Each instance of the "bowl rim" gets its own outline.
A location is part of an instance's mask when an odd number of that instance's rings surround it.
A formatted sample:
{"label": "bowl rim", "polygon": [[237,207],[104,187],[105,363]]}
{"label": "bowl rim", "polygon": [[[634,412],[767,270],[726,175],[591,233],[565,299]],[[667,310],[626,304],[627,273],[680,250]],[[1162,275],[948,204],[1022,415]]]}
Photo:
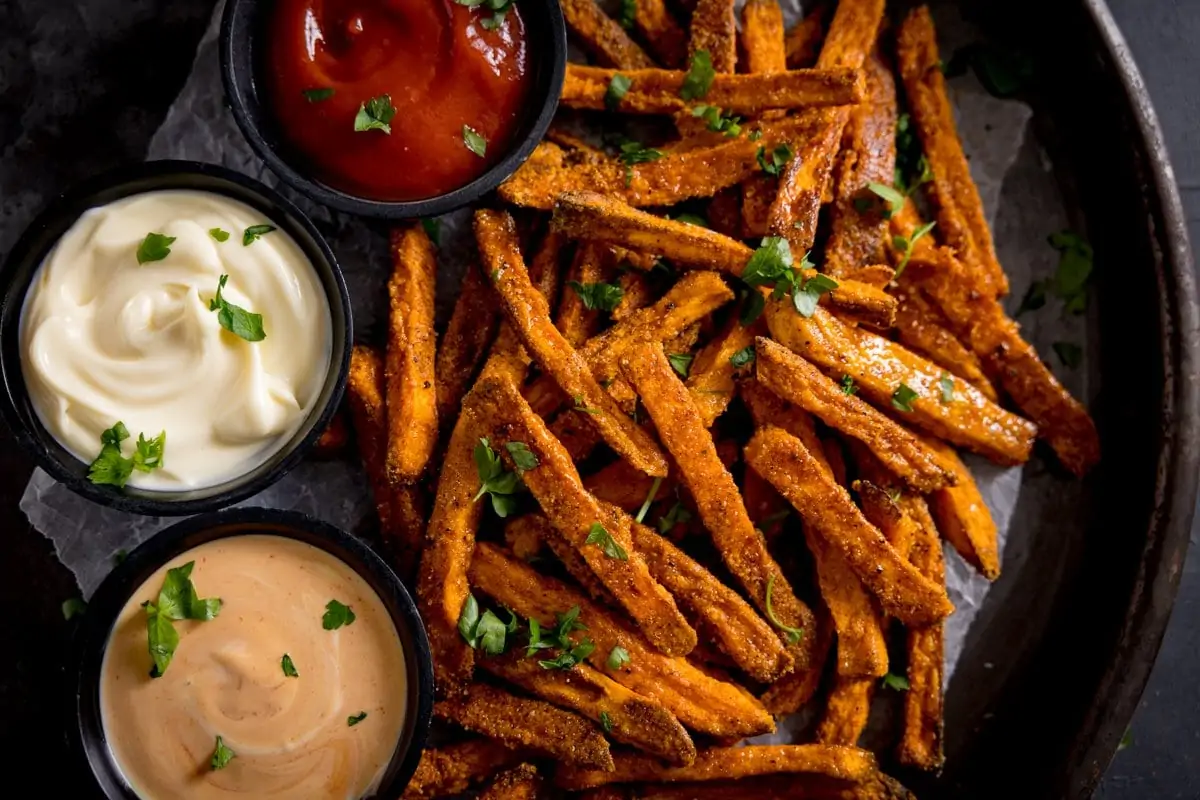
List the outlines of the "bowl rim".
{"label": "bowl rim", "polygon": [[261,4],[259,0],[227,0],[222,16],[219,40],[220,69],[226,102],[240,131],[255,153],[284,183],[315,201],[339,211],[367,218],[397,220],[437,216],[469,205],[495,189],[524,163],[543,138],[554,117],[565,78],[568,50],[564,16],[558,0],[513,0],[522,5],[536,4],[535,13],[543,18],[550,35],[545,47],[529,48],[531,59],[552,59],[546,94],[528,132],[503,158],[470,183],[440,195],[412,201],[392,201],[374,200],[338,190],[306,175],[266,140],[249,109],[259,105],[254,88],[256,78],[251,68],[248,75],[238,67],[238,59],[246,49],[245,41],[253,35],[248,19]]}
{"label": "bowl rim", "polygon": [[[331,343],[334,350],[321,393],[329,395],[324,408],[314,408],[298,432],[308,431],[269,469],[246,481],[242,475],[225,482],[230,488],[203,497],[172,500],[147,490],[132,495],[113,487],[96,485],[74,472],[44,444],[19,411],[19,398],[27,395],[18,340],[0,345],[0,417],[35,464],[76,494],[98,504],[126,512],[150,516],[182,516],[218,510],[258,494],[292,471],[313,447],[339,407],[346,388],[353,337],[352,307],[344,276],[329,244],[304,212],[279,193],[254,178],[221,166],[187,160],[157,160],[119,167],[88,178],[53,198],[26,228],[0,268],[0,321],[15,313],[17,327],[31,280],[61,236],[87,210],[97,207],[96,195],[131,188],[122,198],[152,191],[197,190],[177,183],[198,177],[212,184],[203,190],[223,195],[221,183],[242,193],[226,195],[259,209],[295,239],[321,278],[331,311]],[[33,261],[28,282],[18,286],[14,275]],[[46,231],[65,225],[59,235],[46,243]],[[33,423],[51,440],[56,440],[36,418]],[[163,181],[152,188],[136,188],[139,183]],[[327,269],[334,291],[321,273]]]}
{"label": "bowl rim", "polygon": [[[411,594],[388,564],[366,543],[336,526],[301,512],[261,508],[237,508],[189,517],[152,536],[138,546],[108,574],[89,600],[88,610],[71,643],[67,674],[70,683],[65,712],[72,756],[86,762],[89,773],[107,797],[119,800],[138,797],[122,778],[113,783],[111,778],[122,775],[106,742],[99,704],[100,678],[104,653],[118,616],[133,593],[158,569],[178,556],[207,542],[244,535],[266,535],[292,539],[316,546],[351,567],[375,591],[387,609],[403,646],[409,681],[405,724],[380,785],[373,797],[398,798],[415,771],[428,738],[433,709],[434,683],[431,652],[424,626]],[[96,759],[106,762],[108,783],[99,774]],[[272,530],[252,530],[255,525]]]}

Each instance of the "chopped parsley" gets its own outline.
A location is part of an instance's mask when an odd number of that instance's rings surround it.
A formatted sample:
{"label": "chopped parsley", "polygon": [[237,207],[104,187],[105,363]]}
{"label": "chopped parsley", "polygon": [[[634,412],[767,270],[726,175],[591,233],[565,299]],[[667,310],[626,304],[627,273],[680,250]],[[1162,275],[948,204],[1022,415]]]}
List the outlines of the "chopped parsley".
{"label": "chopped parsley", "polygon": [[773,591],[774,585],[777,575],[773,572],[768,579],[765,597],[765,603],[766,611],[769,621],[784,633],[789,644],[795,644],[800,640],[803,634],[803,630],[789,626],[780,621],[776,615],[773,608]]}
{"label": "chopped parsley", "polygon": [[299,677],[298,672],[290,655],[285,653],[281,659],[281,667],[283,674],[287,677]]}
{"label": "chopped parsley", "polygon": [[898,279],[905,269],[912,255],[916,242],[929,233],[935,226],[937,222],[930,222],[916,229],[911,237],[893,236],[893,246],[903,253],[900,263],[895,270],[893,280]]}
{"label": "chopped parsley", "polygon": [[218,227],[216,228],[209,229],[208,233],[214,240],[220,243],[227,241],[230,237],[230,233]]}
{"label": "chopped parsley", "polygon": [[954,401],[954,382],[952,377],[946,372],[942,372],[938,382],[939,388],[940,400],[942,404],[948,404]]}
{"label": "chopped parsley", "polygon": [[774,148],[768,156],[764,147],[760,146],[756,153],[756,158],[762,172],[773,177],[779,177],[784,169],[794,156],[792,149],[787,143],[781,143]]}
{"label": "chopped parsley", "polygon": [[625,96],[631,87],[633,81],[627,76],[617,73],[611,78],[605,94],[604,101],[605,108],[610,111],[617,111],[621,101]]}
{"label": "chopped parsley", "polygon": [[221,327],[249,342],[258,342],[266,338],[262,315],[251,312],[224,299],[223,295],[229,276],[225,274],[220,276],[217,291],[209,306],[209,311],[218,311],[217,318]]}
{"label": "chopped parsley", "polygon": [[631,185],[633,174],[632,169],[634,165],[658,160],[664,156],[662,152],[653,148],[648,148],[634,140],[625,140],[619,146],[618,159],[626,166],[625,183],[626,187]]}
{"label": "chopped parsley", "polygon": [[673,353],[667,355],[668,361],[673,369],[683,378],[687,378],[693,361],[695,356],[685,353]]}
{"label": "chopped parsley", "polygon": [[217,735],[215,739],[215,747],[209,763],[209,766],[212,771],[217,771],[225,768],[236,755],[234,751],[225,745],[221,736]]}
{"label": "chopped parsley", "polygon": [[708,221],[702,216],[695,214],[685,212],[677,215],[673,218],[677,221],[706,228],[709,227]]}
{"label": "chopped parsley", "polygon": [[680,89],[680,97],[687,102],[704,98],[709,91],[716,74],[709,52],[705,50],[699,50],[691,56],[688,70]]}
{"label": "chopped parsley", "polygon": [[335,92],[334,88],[327,87],[321,88],[313,88],[302,90],[302,94],[309,103],[316,103],[324,101],[334,96]]}
{"label": "chopped parsley", "polygon": [[622,561],[628,561],[628,553],[614,538],[601,523],[596,522],[591,525],[585,544],[599,546],[607,557]]}
{"label": "chopped parsley", "polygon": [[913,402],[918,399],[919,395],[912,389],[905,384],[901,383],[891,396],[891,401],[894,408],[903,412],[913,412]]}
{"label": "chopped parsley", "polygon": [[140,265],[165,259],[171,253],[170,246],[177,238],[158,233],[148,233],[138,247],[136,253],[137,260]]}
{"label": "chopped parsley", "polygon": [[68,621],[86,612],[87,604],[80,598],[77,597],[66,600],[61,604],[61,608],[64,620]]}
{"label": "chopped parsley", "polygon": [[636,515],[635,520],[639,524],[643,522],[645,516],[654,500],[661,485],[662,481],[662,477],[656,477],[653,481],[650,489],[645,500]]}
{"label": "chopped parsley", "polygon": [[879,183],[868,183],[868,190],[874,194],[886,203],[887,207],[883,214],[885,219],[889,219],[896,214],[900,212],[904,205],[907,198],[905,194],[890,186]]}
{"label": "chopped parsley", "polygon": [[617,308],[623,298],[623,290],[619,284],[601,282],[591,283],[581,283],[577,281],[569,281],[568,284],[575,292],[588,310],[597,310],[611,312]]}
{"label": "chopped parsley", "polygon": [[856,395],[858,388],[852,376],[848,374],[844,374],[841,379],[840,383],[840,387],[843,394],[849,396]]}
{"label": "chopped parsley", "polygon": [[570,670],[583,661],[595,651],[595,644],[589,639],[585,638],[578,642],[571,640],[570,636],[574,631],[587,629],[578,619],[580,612],[580,606],[574,606],[566,612],[557,615],[557,624],[546,639],[542,639],[540,625],[535,627],[533,618],[530,622],[530,644],[527,650],[527,658],[540,649],[558,647],[561,652],[553,659],[539,660],[538,664],[545,669],[553,669]]}
{"label": "chopped parsley", "polygon": [[886,688],[898,691],[907,691],[911,688],[909,681],[906,677],[888,672],[881,680],[882,685]]}
{"label": "chopped parsley", "polygon": [[490,495],[493,509],[499,517],[504,518],[516,510],[517,502],[515,495],[521,485],[516,473],[505,470],[499,456],[491,447],[487,438],[481,438],[475,447],[473,455],[481,487],[473,500],[477,501],[485,495]]}
{"label": "chopped parsley", "polygon": [[636,21],[637,9],[637,0],[621,0],[620,11],[618,17],[618,22],[624,29],[629,30],[633,29]]}
{"label": "chopped parsley", "polygon": [[464,144],[468,150],[481,158],[485,157],[488,142],[486,138],[473,128],[464,124],[462,130],[462,136]]}
{"label": "chopped parsley", "polygon": [[391,135],[391,128],[390,123],[395,116],[397,110],[392,104],[390,95],[384,94],[373,98],[361,104],[354,121],[354,131],[359,132],[379,130],[386,134]]}
{"label": "chopped parsley", "polygon": [[748,366],[755,362],[756,355],[755,346],[751,345],[734,353],[730,358],[730,362],[737,370]]}
{"label": "chopped parsley", "polygon": [[517,441],[506,443],[505,448],[512,459],[519,472],[524,472],[536,468],[540,463],[537,457],[528,447],[525,443]]}
{"label": "chopped parsley", "polygon": [[677,524],[684,524],[691,520],[692,516],[691,514],[682,503],[677,501],[658,521],[657,526],[659,533],[665,534],[672,530]]}
{"label": "chopped parsley", "polygon": [[322,626],[324,630],[330,631],[353,624],[356,620],[356,616],[351,607],[342,603],[335,599],[331,599],[327,604],[322,619]]}
{"label": "chopped parsley", "polygon": [[692,110],[692,116],[705,120],[707,130],[723,134],[728,137],[737,137],[741,132],[741,117],[725,113],[718,107],[709,105],[697,105]]}
{"label": "chopped parsley", "polygon": [[601,711],[599,715],[599,722],[603,731],[607,734],[611,733],[613,728],[611,719],[609,715],[606,711]]}
{"label": "chopped parsley", "polygon": [[119,421],[110,428],[101,433],[102,446],[99,454],[89,466],[88,478],[93,484],[112,485],[123,489],[134,470],[145,473],[162,467],[166,436],[165,430],[152,439],[147,440],[140,432],[132,457],[127,458],[122,455],[121,442],[130,437],[130,433],[124,424]]}
{"label": "chopped parsley", "polygon": [[492,11],[491,16],[482,18],[480,23],[483,28],[490,31],[498,29],[503,23],[508,11],[511,7],[511,0],[454,0],[457,4],[472,8],[486,8]]}
{"label": "chopped parsley", "polygon": [[619,670],[630,662],[631,658],[627,650],[620,646],[614,646],[610,652],[606,662],[607,667],[611,670]]}
{"label": "chopped parsley", "polygon": [[142,604],[147,616],[148,648],[154,664],[150,677],[161,677],[169,666],[179,642],[179,636],[172,622],[185,619],[204,621],[212,620],[218,616],[223,602],[217,598],[200,598],[190,578],[195,561],[168,570],[162,587],[155,601],[148,601]]}
{"label": "chopped parsley", "polygon": [[243,246],[248,246],[267,234],[278,230],[275,226],[268,224],[259,224],[248,227],[244,230],[243,237]]}
{"label": "chopped parsley", "polygon": [[349,716],[347,718],[347,726],[352,727],[365,720],[368,715],[366,711],[360,711],[357,715]]}
{"label": "chopped parsley", "polygon": [[420,221],[426,234],[435,246],[439,246],[440,230],[440,221],[436,218],[424,218]]}
{"label": "chopped parsley", "polygon": [[798,313],[805,318],[811,317],[815,312],[821,296],[836,289],[839,284],[833,279],[825,275],[818,273],[798,285],[792,296],[793,305]]}

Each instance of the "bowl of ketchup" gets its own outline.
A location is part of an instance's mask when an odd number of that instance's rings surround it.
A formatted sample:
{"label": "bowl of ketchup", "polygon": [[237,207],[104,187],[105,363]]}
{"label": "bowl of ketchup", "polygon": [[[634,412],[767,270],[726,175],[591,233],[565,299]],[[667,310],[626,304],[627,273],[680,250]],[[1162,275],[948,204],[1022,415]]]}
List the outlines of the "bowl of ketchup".
{"label": "bowl of ketchup", "polygon": [[494,189],[524,161],[543,136],[556,110],[566,64],[566,33],[558,0],[228,0],[222,21],[221,60],[227,100],[242,133],[271,170],[292,187],[329,207],[358,215],[392,219],[437,215],[468,204]]}

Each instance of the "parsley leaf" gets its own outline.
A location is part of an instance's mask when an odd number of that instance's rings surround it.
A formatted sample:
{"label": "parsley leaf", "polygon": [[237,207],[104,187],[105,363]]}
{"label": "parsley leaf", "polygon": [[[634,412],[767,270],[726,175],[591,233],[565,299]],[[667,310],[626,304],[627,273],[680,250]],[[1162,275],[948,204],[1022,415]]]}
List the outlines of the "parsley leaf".
{"label": "parsley leaf", "polygon": [[525,443],[516,441],[505,444],[506,449],[512,458],[515,465],[520,472],[531,470],[539,466],[539,461],[535,454],[531,451]]}
{"label": "parsley leaf", "polygon": [[485,495],[490,495],[493,509],[499,517],[504,518],[516,510],[517,502],[514,496],[520,485],[517,474],[505,470],[499,456],[491,447],[487,438],[481,438],[474,449],[474,459],[480,484],[480,488],[473,500],[477,501]]}
{"label": "parsley leaf", "polygon": [[631,87],[633,81],[629,77],[616,72],[611,79],[605,93],[604,102],[605,108],[610,111],[617,111],[621,101],[625,96]]}
{"label": "parsley leaf", "polygon": [[275,226],[268,224],[258,224],[246,228],[243,234],[243,246],[248,246],[259,239],[264,235],[277,230]]}
{"label": "parsley leaf", "polygon": [[283,674],[287,677],[299,677],[298,672],[290,655],[285,653],[281,659],[281,666]]}
{"label": "parsley leaf", "polygon": [[626,649],[620,646],[614,646],[611,650],[606,662],[607,666],[611,670],[618,670],[630,662],[630,655]]}
{"label": "parsley leaf", "polygon": [[470,126],[464,124],[462,131],[463,141],[467,149],[481,158],[485,158],[487,146],[487,139]]}
{"label": "parsley leaf", "polygon": [[574,410],[591,415],[600,415],[600,410],[588,407],[585,402],[584,398],[580,395],[573,396]]}
{"label": "parsley leaf", "polygon": [[424,218],[420,221],[426,234],[435,246],[439,246],[440,230],[440,221],[436,218]]}
{"label": "parsley leaf", "polygon": [[343,626],[347,626],[355,622],[356,616],[351,607],[343,604],[335,599],[331,599],[326,606],[326,610],[322,618],[322,627],[326,630],[335,630]]}
{"label": "parsley leaf", "polygon": [[674,217],[675,220],[697,226],[707,228],[709,227],[707,219],[697,214],[685,213],[681,213]]}
{"label": "parsley leaf", "polygon": [[537,650],[551,648],[554,644],[541,638],[541,626],[537,619],[531,617],[528,622],[529,634],[529,639],[526,651],[525,657],[529,658],[533,656]]}
{"label": "parsley leaf", "polygon": [[699,105],[692,108],[692,116],[705,119],[707,130],[723,134],[728,137],[737,137],[741,132],[740,117],[724,113],[719,107],[708,105]]}
{"label": "parsley leaf", "polygon": [[599,722],[602,729],[606,734],[610,734],[613,728],[611,719],[606,711],[601,711],[599,715]]}
{"label": "parsley leaf", "polygon": [[794,153],[788,144],[782,143],[775,147],[768,158],[764,147],[760,146],[756,153],[756,158],[762,172],[773,177],[779,177],[784,167],[792,160]]}
{"label": "parsley leaf", "polygon": [[840,384],[841,390],[844,395],[851,396],[855,395],[857,393],[858,389],[852,376],[848,374],[844,374],[841,379]]}
{"label": "parsley leaf", "polygon": [[913,412],[913,402],[920,397],[916,392],[905,384],[901,383],[893,393],[891,399],[893,407],[902,412]]}
{"label": "parsley leaf", "polygon": [[643,522],[645,516],[654,500],[661,485],[662,481],[662,477],[656,477],[653,481],[646,498],[635,517],[635,521],[639,524]]}
{"label": "parsley leaf", "polygon": [[746,294],[739,312],[739,322],[744,327],[748,327],[756,321],[761,315],[765,309],[765,300],[762,294],[754,289],[750,289]]}
{"label": "parsley leaf", "polygon": [[360,711],[357,715],[349,716],[347,718],[347,726],[352,727],[365,720],[368,715],[366,711]]}
{"label": "parsley leaf", "polygon": [[773,285],[781,280],[795,281],[791,269],[794,262],[790,245],[783,236],[771,236],[764,238],[747,263],[740,278],[750,286]]}
{"label": "parsley leaf", "polygon": [[1091,247],[1084,239],[1069,231],[1064,231],[1051,235],[1048,239],[1049,244],[1061,253],[1051,288],[1055,295],[1065,302],[1064,311],[1074,314],[1082,314],[1086,308],[1087,295],[1086,291],[1087,283],[1093,270],[1094,253]]}
{"label": "parsley leaf", "polygon": [[612,536],[600,522],[594,522],[584,543],[601,547],[605,555],[616,560],[628,561],[628,552]]}
{"label": "parsley leaf", "polygon": [[165,447],[166,434],[163,430],[159,435],[150,440],[145,439],[144,433],[140,433],[133,458],[133,468],[141,472],[146,473],[163,466],[163,454]]}
{"label": "parsley leaf", "polygon": [[171,251],[169,246],[176,241],[176,237],[171,237],[158,233],[148,233],[137,249],[136,256],[139,265],[165,259]]}
{"label": "parsley leaf", "polygon": [[229,276],[225,274],[220,276],[216,294],[209,304],[209,310],[218,312],[217,318],[221,327],[249,342],[261,341],[266,338],[262,315],[248,311],[240,306],[230,303],[223,298],[223,291],[227,283]]}
{"label": "parsley leaf", "polygon": [[64,620],[68,621],[75,617],[86,613],[87,603],[80,598],[75,597],[67,600],[61,604],[61,608]]}
{"label": "parsley leaf", "polygon": [[636,21],[637,7],[637,0],[621,0],[620,12],[618,18],[618,22],[624,29],[629,30],[633,29]]}
{"label": "parsley leaf", "polygon": [[147,601],[142,606],[147,615],[148,649],[154,664],[150,674],[154,678],[161,677],[169,666],[179,642],[179,636],[172,623],[171,619],[160,612],[154,603]]}
{"label": "parsley leaf", "polygon": [[226,241],[230,238],[230,233],[218,227],[209,230],[208,232],[211,237],[218,242],[222,243]]}
{"label": "parsley leaf", "polygon": [[756,360],[756,352],[753,344],[734,353],[730,358],[730,362],[735,368],[740,369],[750,365]]}
{"label": "parsley leaf", "polygon": [[838,282],[823,274],[817,274],[806,280],[794,290],[792,298],[794,307],[799,314],[806,318],[811,317],[816,311],[821,295],[832,291],[838,287]]}
{"label": "parsley leaf", "polygon": [[359,132],[364,132],[372,130],[379,130],[386,134],[391,135],[391,128],[390,123],[395,116],[397,110],[392,104],[390,95],[385,94],[372,98],[360,106],[354,121],[354,131]]}
{"label": "parsley leaf", "polygon": [[1054,342],[1052,345],[1053,351],[1057,354],[1063,365],[1070,369],[1075,369],[1081,365],[1083,360],[1083,351],[1081,347],[1073,343],[1067,342]]}
{"label": "parsley leaf", "polygon": [[932,181],[933,175],[909,113],[902,113],[897,117],[895,138],[897,155],[894,176],[894,187],[910,197],[922,184]]}
{"label": "parsley leaf", "polygon": [[906,201],[906,195],[894,188],[880,183],[869,183],[867,188],[887,204],[887,208],[883,215],[885,219],[889,219],[894,215],[900,212]]}
{"label": "parsley leaf", "polygon": [[692,516],[683,504],[677,501],[658,521],[657,526],[659,533],[665,534],[672,530],[676,525],[684,524],[691,520]]}
{"label": "parsley leaf", "polygon": [[336,90],[331,87],[324,87],[320,88],[313,88],[302,90],[302,94],[309,103],[316,103],[324,101],[334,96]]}
{"label": "parsley leaf", "polygon": [[701,99],[706,96],[716,75],[709,52],[705,50],[699,50],[691,56],[688,70],[680,89],[680,97],[686,101],[691,101]]}
{"label": "parsley leaf", "polygon": [[623,290],[621,285],[603,282],[589,283],[581,283],[577,281],[569,281],[568,284],[575,292],[588,310],[597,310],[609,312],[614,311],[623,299]]}
{"label": "parsley leaf", "polygon": [[474,640],[472,646],[481,649],[488,655],[501,655],[505,650],[505,645],[508,628],[492,610],[485,610],[479,619],[473,632]]}
{"label": "parsley leaf", "polygon": [[898,279],[906,267],[912,255],[915,243],[930,232],[935,226],[937,222],[930,222],[916,229],[911,237],[893,236],[893,245],[898,249],[903,251],[903,255],[900,263],[897,267],[894,273],[893,280]]}
{"label": "parsley leaf", "polygon": [[939,380],[940,400],[942,404],[948,404],[954,401],[954,382],[952,377],[946,372],[942,372]]}
{"label": "parsley leaf", "polygon": [[458,624],[460,634],[473,648],[475,645],[475,630],[480,617],[480,612],[478,602],[473,595],[469,594],[461,609]]}
{"label": "parsley leaf", "polygon": [[574,606],[566,612],[557,615],[557,625],[551,634],[554,644],[547,642],[540,637],[540,627],[535,627],[534,620],[530,619],[530,646],[527,650],[527,658],[538,649],[557,646],[561,651],[554,659],[539,660],[539,665],[545,669],[558,669],[569,670],[589,656],[595,649],[594,643],[589,639],[584,639],[579,642],[573,642],[569,636],[576,630],[586,630],[586,626],[579,622],[580,606]]}
{"label": "parsley leaf", "polygon": [[584,640],[568,649],[562,650],[555,658],[546,660],[539,660],[539,665],[545,669],[554,669],[569,670],[585,660],[595,649],[594,643],[588,639]]}
{"label": "parsley leaf", "polygon": [[218,735],[215,740],[215,747],[209,763],[211,771],[223,770],[236,755],[233,751],[224,744],[222,737]]}
{"label": "parsley leaf", "polygon": [[691,365],[694,359],[693,355],[685,353],[673,353],[666,356],[672,368],[684,379],[688,377]]}
{"label": "parsley leaf", "polygon": [[190,578],[194,565],[194,560],[176,568],[169,569],[165,578],[163,586],[158,595],[156,605],[159,613],[172,620],[188,619],[206,621],[213,619],[218,615],[221,607],[221,600],[214,598],[200,599]]}
{"label": "parsley leaf", "polygon": [[664,154],[659,150],[645,147],[641,143],[634,140],[625,140],[619,147],[618,159],[626,166],[625,183],[627,187],[631,184],[633,174],[632,167],[637,164],[651,162],[662,158]]}
{"label": "parsley leaf", "polygon": [[121,451],[121,443],[131,435],[123,423],[117,422],[113,427],[101,433],[102,448],[99,454],[89,466],[88,478],[93,484],[112,485],[120,488],[125,486],[134,469],[147,473],[162,466],[166,435],[165,430],[152,440],[146,440],[144,434],[140,434],[133,457],[125,458]]}
{"label": "parsley leaf", "polygon": [[888,672],[881,680],[883,687],[898,691],[906,691],[910,689],[910,683],[906,677]]}
{"label": "parsley leaf", "polygon": [[788,644],[796,644],[801,638],[803,634],[803,629],[788,626],[779,620],[774,611],[772,598],[774,585],[777,575],[773,572],[768,579],[765,598],[766,613],[770,622],[785,633]]}

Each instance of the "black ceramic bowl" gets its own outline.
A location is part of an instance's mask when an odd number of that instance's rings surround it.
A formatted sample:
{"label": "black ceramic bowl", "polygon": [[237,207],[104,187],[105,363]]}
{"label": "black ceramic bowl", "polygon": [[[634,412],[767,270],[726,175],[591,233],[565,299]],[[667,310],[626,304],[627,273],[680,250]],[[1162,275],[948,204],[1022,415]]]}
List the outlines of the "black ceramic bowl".
{"label": "black ceramic bowl", "polygon": [[[295,467],[325,429],[344,392],[353,337],[350,300],[339,265],[326,242],[305,215],[290,202],[261,183],[228,169],[196,162],[156,161],[119,169],[87,181],[56,199],[38,216],[10,253],[0,275],[0,371],[0,412],[17,440],[43,470],[78,494],[96,502],[128,512],[156,516],[188,515],[224,508],[264,490]],[[138,193],[174,189],[200,190],[225,195],[262,211],[279,229],[289,234],[313,264],[330,304],[332,345],[329,371],[311,413],[289,441],[269,459],[248,473],[208,488],[174,492],[95,485],[87,479],[88,465],[71,454],[44,428],[30,401],[21,365],[19,328],[25,294],[42,261],[62,236],[85,211]]]}
{"label": "black ceramic bowl", "polygon": [[543,137],[555,114],[567,63],[567,38],[559,0],[515,0],[525,25],[533,80],[530,97],[508,153],[479,178],[450,192],[425,199],[409,201],[381,201],[346,193],[312,178],[304,158],[293,151],[281,135],[263,87],[265,29],[273,3],[269,0],[227,0],[221,27],[220,56],[226,98],[241,132],[267,166],[292,188],[327,206],[350,214],[383,219],[404,219],[439,215],[470,204],[497,187],[523,163]]}
{"label": "black ceramic bowl", "polygon": [[375,796],[392,800],[399,797],[414,772],[427,738],[433,703],[432,663],[426,633],[412,598],[386,563],[367,546],[346,532],[303,514],[265,509],[234,509],[187,519],[156,535],[136,549],[110,573],[92,597],[72,649],[67,725],[75,758],[85,761],[99,789],[111,800],[138,800],[119,772],[107,744],[101,716],[99,681],[105,650],[116,620],[131,595],[161,566],[186,551],[216,539],[251,534],[277,536],[297,540],[325,550],[354,569],[380,597],[395,626],[405,653],[407,672],[407,714],[398,743]]}

